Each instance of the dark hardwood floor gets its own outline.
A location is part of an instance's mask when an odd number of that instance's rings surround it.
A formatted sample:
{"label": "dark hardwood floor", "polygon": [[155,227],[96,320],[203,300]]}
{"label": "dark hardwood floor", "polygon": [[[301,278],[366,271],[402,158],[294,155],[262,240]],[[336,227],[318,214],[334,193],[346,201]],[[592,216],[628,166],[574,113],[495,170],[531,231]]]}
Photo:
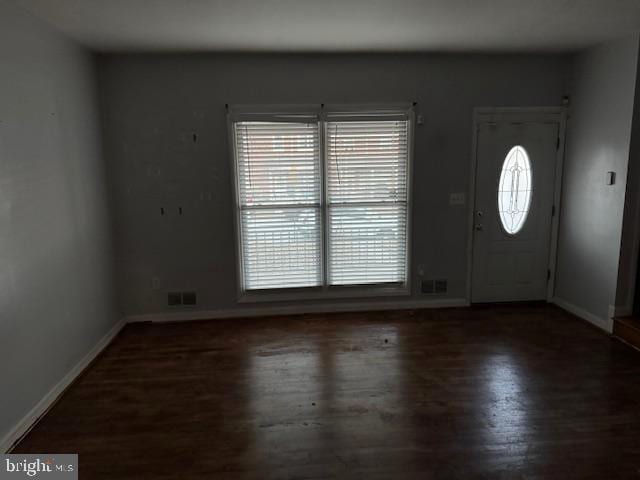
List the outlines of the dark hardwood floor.
{"label": "dark hardwood floor", "polygon": [[613,334],[624,341],[628,343],[633,347],[640,348],[640,318],[634,317],[623,317],[614,319]]}
{"label": "dark hardwood floor", "polygon": [[556,308],[544,304],[456,309],[298,316],[167,324],[136,324],[127,326],[114,342],[13,452],[79,453],[80,479],[328,479],[607,479],[640,478],[640,353]]}

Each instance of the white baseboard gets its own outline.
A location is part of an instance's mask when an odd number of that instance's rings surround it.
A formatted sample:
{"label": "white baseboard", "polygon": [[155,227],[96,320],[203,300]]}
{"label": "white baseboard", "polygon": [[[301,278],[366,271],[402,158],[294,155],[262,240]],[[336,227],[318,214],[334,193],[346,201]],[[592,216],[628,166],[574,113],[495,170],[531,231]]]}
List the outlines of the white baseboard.
{"label": "white baseboard", "polygon": [[293,314],[334,313],[385,310],[408,309],[462,307],[469,306],[468,300],[461,298],[452,299],[404,300],[390,300],[382,302],[362,302],[336,303],[307,305],[271,306],[263,304],[258,307],[210,310],[183,310],[172,312],[163,312],[133,315],[126,317],[127,323],[144,322],[167,322],[218,319],[267,316]]}
{"label": "white baseboard", "polygon": [[608,333],[612,333],[613,329],[613,322],[612,318],[601,318],[563,299],[554,296],[551,301],[556,305],[565,310],[589,322]]}
{"label": "white baseboard", "polygon": [[103,337],[37,404],[5,437],[0,440],[0,452],[9,452],[18,441],[31,430],[55,403],[62,394],[84,370],[102,351],[107,346],[126,324],[126,320],[123,318]]}

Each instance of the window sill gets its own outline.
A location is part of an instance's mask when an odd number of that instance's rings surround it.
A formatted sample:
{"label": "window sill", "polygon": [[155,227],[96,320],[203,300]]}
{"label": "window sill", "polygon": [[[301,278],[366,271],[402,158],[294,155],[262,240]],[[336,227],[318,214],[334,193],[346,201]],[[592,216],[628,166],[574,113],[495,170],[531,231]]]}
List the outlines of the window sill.
{"label": "window sill", "polygon": [[330,299],[352,299],[378,297],[408,296],[412,293],[408,285],[391,286],[375,285],[373,286],[331,287],[324,287],[300,289],[279,289],[245,292],[241,293],[238,299],[238,303],[252,303],[269,302],[323,300]]}

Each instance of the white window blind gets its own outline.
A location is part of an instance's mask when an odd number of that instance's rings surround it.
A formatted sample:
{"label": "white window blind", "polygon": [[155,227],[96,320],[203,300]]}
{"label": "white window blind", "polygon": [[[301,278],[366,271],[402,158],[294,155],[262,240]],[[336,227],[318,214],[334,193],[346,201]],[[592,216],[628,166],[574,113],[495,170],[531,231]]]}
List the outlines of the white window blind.
{"label": "white window blind", "polygon": [[245,290],[317,286],[322,284],[322,267],[321,238],[319,129],[317,122],[264,122],[249,121],[234,123],[239,210],[240,214],[242,269]]}
{"label": "white window blind", "polygon": [[242,285],[244,291],[308,287],[321,287],[325,290],[351,285],[391,284],[405,287],[407,280],[408,176],[410,129],[410,110],[392,109],[374,111],[349,108],[345,111],[328,111],[270,113],[241,110],[231,113],[234,138]]}
{"label": "white window blind", "polygon": [[333,285],[404,283],[406,278],[407,250],[407,179],[408,157],[408,119],[366,121],[357,119],[348,121],[327,121],[326,126],[326,142],[327,207],[329,252],[328,284]]}

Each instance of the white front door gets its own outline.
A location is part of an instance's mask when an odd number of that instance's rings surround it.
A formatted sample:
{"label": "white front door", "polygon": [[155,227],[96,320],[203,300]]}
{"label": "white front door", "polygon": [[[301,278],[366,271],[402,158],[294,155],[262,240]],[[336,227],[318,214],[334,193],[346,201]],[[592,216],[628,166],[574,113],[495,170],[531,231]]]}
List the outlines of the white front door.
{"label": "white front door", "polygon": [[474,212],[472,280],[472,302],[490,302],[539,300],[547,298],[548,271],[559,129],[559,122],[536,117],[532,114],[532,118],[516,122],[507,115],[480,121],[477,125],[476,160],[476,174]]}

